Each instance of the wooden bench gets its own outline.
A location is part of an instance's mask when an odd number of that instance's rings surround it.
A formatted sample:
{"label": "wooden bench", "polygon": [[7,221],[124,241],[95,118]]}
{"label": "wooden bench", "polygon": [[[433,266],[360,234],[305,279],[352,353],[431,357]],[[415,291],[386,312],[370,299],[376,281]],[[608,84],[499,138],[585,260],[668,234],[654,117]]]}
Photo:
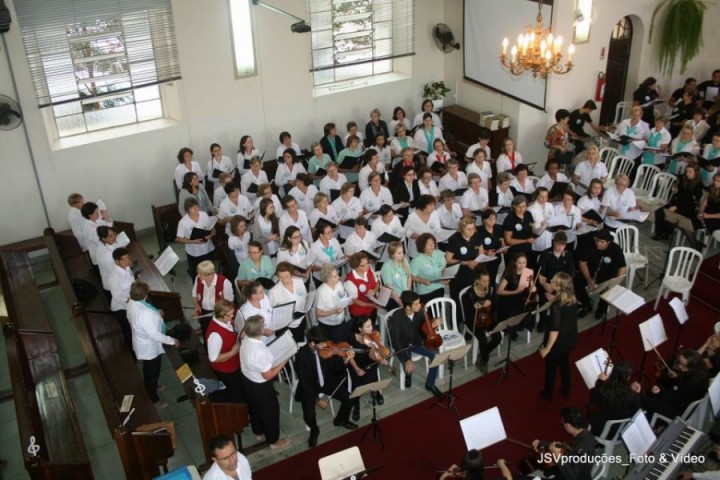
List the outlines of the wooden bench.
{"label": "wooden bench", "polygon": [[[225,392],[221,391],[208,395],[196,393],[194,379],[217,379],[207,357],[207,352],[194,331],[188,339],[184,340],[179,349],[172,346],[164,346],[169,360],[176,370],[187,365],[194,375],[183,382],[187,398],[191,400],[195,408],[203,446],[208,464],[212,461],[208,446],[211,439],[220,434],[229,436],[238,433],[238,448],[242,449],[239,435],[249,423],[247,404],[229,403]],[[164,312],[164,320],[170,327],[174,324],[190,325],[184,314],[180,295],[170,290],[152,261],[138,242],[131,242],[127,247],[132,259],[142,269],[138,278],[148,284],[151,290],[148,300]],[[81,272],[90,271],[94,277],[87,256],[62,250],[63,246],[68,247],[69,241],[54,233],[51,229],[46,229],[46,240],[57,276],[62,277],[59,271],[69,272],[71,267]],[[110,310],[107,306],[99,311],[84,310],[77,301],[69,282],[62,282],[68,304],[74,307],[75,315],[93,314],[97,315]],[[192,358],[183,359],[182,352],[193,352]],[[132,371],[139,377],[140,371],[133,365]],[[254,446],[244,452],[254,451],[263,447]],[[88,337],[92,336],[88,328]]]}
{"label": "wooden bench", "polygon": [[[17,251],[1,249],[0,254],[0,280],[8,312],[8,322],[4,328],[5,341],[23,458],[31,480],[81,480],[94,478],[73,404],[58,352],[56,341],[48,322],[39,288],[35,280],[27,251]],[[30,451],[33,444],[38,451]]]}

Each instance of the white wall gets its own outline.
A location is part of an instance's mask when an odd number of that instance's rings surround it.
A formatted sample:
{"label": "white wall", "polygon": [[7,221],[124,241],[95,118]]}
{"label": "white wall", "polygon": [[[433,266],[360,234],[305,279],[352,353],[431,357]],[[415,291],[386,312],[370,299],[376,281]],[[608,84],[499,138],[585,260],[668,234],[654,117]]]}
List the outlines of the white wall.
{"label": "white wall", "polygon": [[[685,77],[694,76],[700,81],[709,79],[713,69],[720,68],[717,56],[720,46],[720,38],[715,34],[720,26],[720,16],[717,6],[709,6],[705,16],[703,52],[692,61],[684,75],[677,73],[671,78],[666,78],[658,73],[652,46],[648,44],[648,32],[653,9],[657,0],[594,0],[596,16],[593,22],[589,43],[577,45],[574,58],[575,68],[566,76],[555,76],[549,81],[547,96],[547,113],[538,110],[477,85],[463,80],[462,52],[457,51],[445,57],[445,79],[451,86],[458,82],[458,98],[461,105],[480,111],[491,110],[509,115],[512,120],[510,135],[515,138],[518,149],[528,161],[538,161],[543,166],[547,151],[541,146],[547,128],[554,123],[554,113],[557,109],[564,108],[571,110],[580,106],[586,100],[594,97],[597,73],[605,70],[606,60],[600,60],[600,49],[608,46],[613,26],[626,15],[630,15],[635,29],[626,92],[627,99],[631,99],[632,92],[643,79],[649,76],[657,77],[665,93],[682,86]],[[553,15],[553,32],[564,37],[566,46],[572,37],[572,27],[574,0],[556,0]],[[456,38],[463,39],[463,0],[446,0],[445,21],[453,30]],[[487,45],[488,48],[500,54],[502,38],[498,38],[497,45]],[[507,36],[512,40],[521,32],[507,32]],[[599,110],[593,115],[596,122],[599,115]],[[528,18],[528,24],[534,19]]]}
{"label": "white wall", "polygon": [[[133,222],[141,229],[152,226],[150,205],[169,203],[174,200],[171,181],[177,151],[183,146],[191,146],[204,167],[209,156],[208,147],[213,141],[222,144],[226,153],[234,156],[240,136],[247,133],[253,135],[257,146],[275,151],[279,131],[288,130],[304,148],[322,136],[322,126],[329,121],[337,122],[342,132],[347,121],[353,120],[364,126],[372,108],[378,106],[388,121],[395,105],[402,105],[411,116],[419,109],[421,86],[427,81],[441,79],[444,72],[443,57],[430,38],[431,27],[443,18],[444,4],[433,0],[416,0],[416,52],[411,79],[316,98],[312,97],[312,82],[309,70],[309,36],[290,33],[290,19],[255,6],[258,76],[239,80],[234,77],[226,0],[197,1],[173,0],[173,6],[183,79],[172,86],[179,91],[182,118],[176,126],[54,151],[48,142],[41,114],[36,105],[18,27],[14,24],[6,37],[34,155],[37,159],[40,181],[53,228],[66,228],[67,194],[76,190],[92,200],[101,194],[115,218]],[[15,208],[0,209],[0,244],[40,235],[45,224],[37,187],[32,179],[30,160],[21,130],[1,134],[0,165],[14,173],[6,185],[5,198],[22,198],[26,203],[22,222]],[[303,2],[296,0],[273,0],[272,4],[303,17],[307,16]],[[4,65],[0,62],[0,92],[14,96]]]}

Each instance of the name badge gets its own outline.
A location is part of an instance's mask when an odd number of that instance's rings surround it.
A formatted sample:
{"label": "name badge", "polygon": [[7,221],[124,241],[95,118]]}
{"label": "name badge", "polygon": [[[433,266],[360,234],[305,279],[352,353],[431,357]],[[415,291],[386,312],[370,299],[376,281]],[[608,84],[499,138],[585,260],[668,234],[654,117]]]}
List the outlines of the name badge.
{"label": "name badge", "polygon": [[522,230],[522,224],[518,223],[515,226],[515,230],[519,232]]}
{"label": "name badge", "polygon": [[604,257],[603,260],[604,263],[607,264],[611,263],[611,258],[609,257]]}
{"label": "name badge", "polygon": [[365,293],[367,291],[367,287],[364,285],[360,285],[358,288],[361,293]]}
{"label": "name badge", "polygon": [[369,207],[373,208],[375,206],[375,202],[373,201],[369,201],[368,204]]}
{"label": "name badge", "polygon": [[582,123],[582,119],[577,119],[576,122],[578,125]]}
{"label": "name badge", "polygon": [[400,273],[398,272],[396,272],[395,275],[395,279],[400,279],[401,277]]}
{"label": "name badge", "polygon": [[462,256],[463,255],[467,254],[468,249],[464,246],[460,248],[460,252]]}
{"label": "name badge", "polygon": [[484,240],[484,244],[489,246],[491,243],[491,239],[490,237],[486,237]]}

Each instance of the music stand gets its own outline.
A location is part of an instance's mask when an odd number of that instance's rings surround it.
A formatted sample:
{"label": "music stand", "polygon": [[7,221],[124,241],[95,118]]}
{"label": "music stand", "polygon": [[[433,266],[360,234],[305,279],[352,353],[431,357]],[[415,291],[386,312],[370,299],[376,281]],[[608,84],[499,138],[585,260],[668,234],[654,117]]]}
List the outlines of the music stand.
{"label": "music stand", "polygon": [[[494,366],[502,365],[503,370],[498,383],[501,383],[503,379],[509,375],[509,367],[512,366],[524,377],[524,372],[511,360],[510,355],[512,340],[512,336],[507,334],[508,340],[508,344],[505,358],[501,361],[495,364]],[[526,317],[529,314],[525,312],[509,318],[498,323],[496,327],[490,332],[487,335],[491,336],[512,327],[519,325]]]}
{"label": "music stand", "polygon": [[[620,285],[627,275],[624,274],[605,281],[598,285],[597,285],[595,289],[588,291],[588,295],[596,295],[600,296],[615,285]],[[601,323],[602,325],[601,335],[604,335],[605,329],[605,325],[608,319],[607,311]],[[616,314],[617,317],[617,311]]]}
{"label": "music stand", "polygon": [[387,388],[390,384],[393,378],[388,378],[383,380],[356,387],[350,395],[350,399],[358,398],[366,394],[370,393],[373,413],[370,425],[366,429],[362,436],[360,441],[362,442],[368,433],[372,432],[371,437],[373,442],[379,442],[384,452],[384,444],[382,436],[382,430],[377,415],[376,410],[377,402],[375,393]]}
{"label": "music stand", "polygon": [[640,381],[642,382],[643,377],[647,378],[649,382],[650,380],[644,372],[644,369],[647,353],[652,350],[657,352],[656,348],[667,340],[667,335],[660,315],[657,314],[638,325],[640,331],[640,335],[643,343],[643,355],[640,370]]}
{"label": "music stand", "polygon": [[325,457],[318,459],[318,465],[321,477],[321,480],[340,480],[356,473],[364,471],[365,467],[359,448],[357,446],[344,450],[340,451]]}
{"label": "music stand", "polygon": [[[466,344],[463,346],[443,352],[437,354],[433,359],[428,368],[438,367],[447,362],[449,371],[449,387],[447,392],[446,392],[433,404],[428,408],[430,409],[437,405],[440,405],[448,409],[453,408],[460,417],[460,414],[456,404],[456,399],[458,398],[453,392],[453,374],[455,362],[465,357],[471,346]],[[446,400],[448,404],[443,404]]]}
{"label": "music stand", "polygon": [[685,305],[679,297],[673,297],[669,303],[673,310],[678,321],[679,325],[676,335],[675,342],[673,349],[674,352],[677,352],[681,333],[685,323],[689,320],[689,317]]}
{"label": "music stand", "polygon": [[[624,277],[624,275],[606,282],[611,286],[602,293],[601,298],[611,306],[615,308],[615,314],[610,343],[607,351],[610,356],[615,350],[620,358],[625,359],[616,344],[617,332],[617,328],[622,315],[628,315],[643,306],[645,302],[644,299],[630,290],[620,285]],[[604,324],[608,321],[606,313]],[[604,333],[604,325],[603,327],[603,335]]]}

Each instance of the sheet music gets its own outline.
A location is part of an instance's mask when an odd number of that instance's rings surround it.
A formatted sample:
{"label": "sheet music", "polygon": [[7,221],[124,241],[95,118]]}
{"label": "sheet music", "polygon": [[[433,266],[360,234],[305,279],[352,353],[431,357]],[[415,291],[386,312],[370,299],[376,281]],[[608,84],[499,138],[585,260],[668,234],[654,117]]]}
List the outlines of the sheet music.
{"label": "sheet music", "polygon": [[347,296],[340,299],[339,302],[338,308],[343,308],[343,309],[347,307],[351,304],[353,300],[351,297]]}
{"label": "sheet music", "polygon": [[371,300],[374,303],[382,307],[385,307],[391,297],[392,291],[389,287],[384,286],[379,289],[377,296],[367,295],[367,298]]}
{"label": "sheet music", "polygon": [[434,235],[436,239],[437,243],[442,243],[447,241],[456,231],[457,230],[449,230],[441,229],[441,230],[434,234]]}
{"label": "sheet music", "polygon": [[444,268],[441,274],[441,278],[443,279],[448,278],[454,278],[457,274],[459,270],[460,264],[457,264]]}
{"label": "sheet music", "polygon": [[307,293],[305,301],[304,309],[301,309],[302,313],[307,314],[310,310],[314,304],[317,290],[313,290],[308,292]]}
{"label": "sheet music", "polygon": [[657,438],[642,410],[639,410],[634,416],[621,436],[630,454],[636,457],[644,455],[650,448]]}
{"label": "sheet music", "polygon": [[631,313],[646,304],[644,298],[636,294],[630,290],[620,285],[615,285],[606,292],[601,295],[601,298],[620,310],[626,315]]}
{"label": "sheet music", "polygon": [[218,216],[209,216],[208,221],[208,226],[204,229],[209,230],[213,230],[218,221]]}
{"label": "sheet music", "polygon": [[103,200],[99,197],[98,198],[95,203],[98,207],[99,210],[103,211],[107,211],[107,207]]}
{"label": "sheet music", "polygon": [[648,320],[639,324],[640,333],[643,340],[644,351],[649,352],[666,341],[667,341],[667,335],[660,315],[657,314]]}
{"label": "sheet music", "polygon": [[684,304],[679,297],[674,297],[669,303],[673,310],[675,314],[678,321],[681,325],[685,323],[689,318]]}
{"label": "sheet music", "polygon": [[585,223],[582,223],[575,231],[576,235],[581,235],[596,231],[597,231],[597,226]]}
{"label": "sheet music", "polygon": [[641,223],[646,221],[650,214],[650,212],[645,212],[641,210],[631,210],[633,211],[628,211],[623,214],[619,219],[624,220],[636,221]]}
{"label": "sheet music", "polygon": [[286,360],[290,359],[298,351],[298,347],[290,331],[285,331],[285,333],[267,345],[273,356],[273,367],[277,366]]}
{"label": "sheet music", "polygon": [[547,222],[547,227],[563,226],[571,229],[571,221],[570,219],[571,215],[561,214],[559,215],[555,215],[550,218]]}
{"label": "sheet music", "polygon": [[118,248],[121,247],[126,247],[131,241],[128,236],[125,232],[121,232],[117,235],[116,240],[116,244]]}
{"label": "sheet music", "polygon": [[162,276],[167,275],[174,266],[178,263],[180,259],[179,257],[169,245],[155,261],[154,264],[159,271]]}
{"label": "sheet music", "polygon": [[468,450],[475,449],[480,450],[506,439],[507,437],[498,407],[494,407],[464,419],[460,421],[461,430]]}
{"label": "sheet music", "polygon": [[[585,382],[588,389],[594,388],[598,376],[605,371],[606,362],[609,358],[608,352],[604,349],[600,348],[586,356],[575,362],[580,374]],[[613,368],[612,363],[610,363],[607,368],[607,373],[609,376]]]}
{"label": "sheet music", "polygon": [[275,331],[286,327],[292,323],[294,319],[295,301],[294,301],[273,307],[271,322],[272,327],[267,326]]}
{"label": "sheet music", "polygon": [[494,257],[483,254],[480,254],[474,261],[477,263],[481,263],[490,262],[495,260],[499,257],[496,256]]}

